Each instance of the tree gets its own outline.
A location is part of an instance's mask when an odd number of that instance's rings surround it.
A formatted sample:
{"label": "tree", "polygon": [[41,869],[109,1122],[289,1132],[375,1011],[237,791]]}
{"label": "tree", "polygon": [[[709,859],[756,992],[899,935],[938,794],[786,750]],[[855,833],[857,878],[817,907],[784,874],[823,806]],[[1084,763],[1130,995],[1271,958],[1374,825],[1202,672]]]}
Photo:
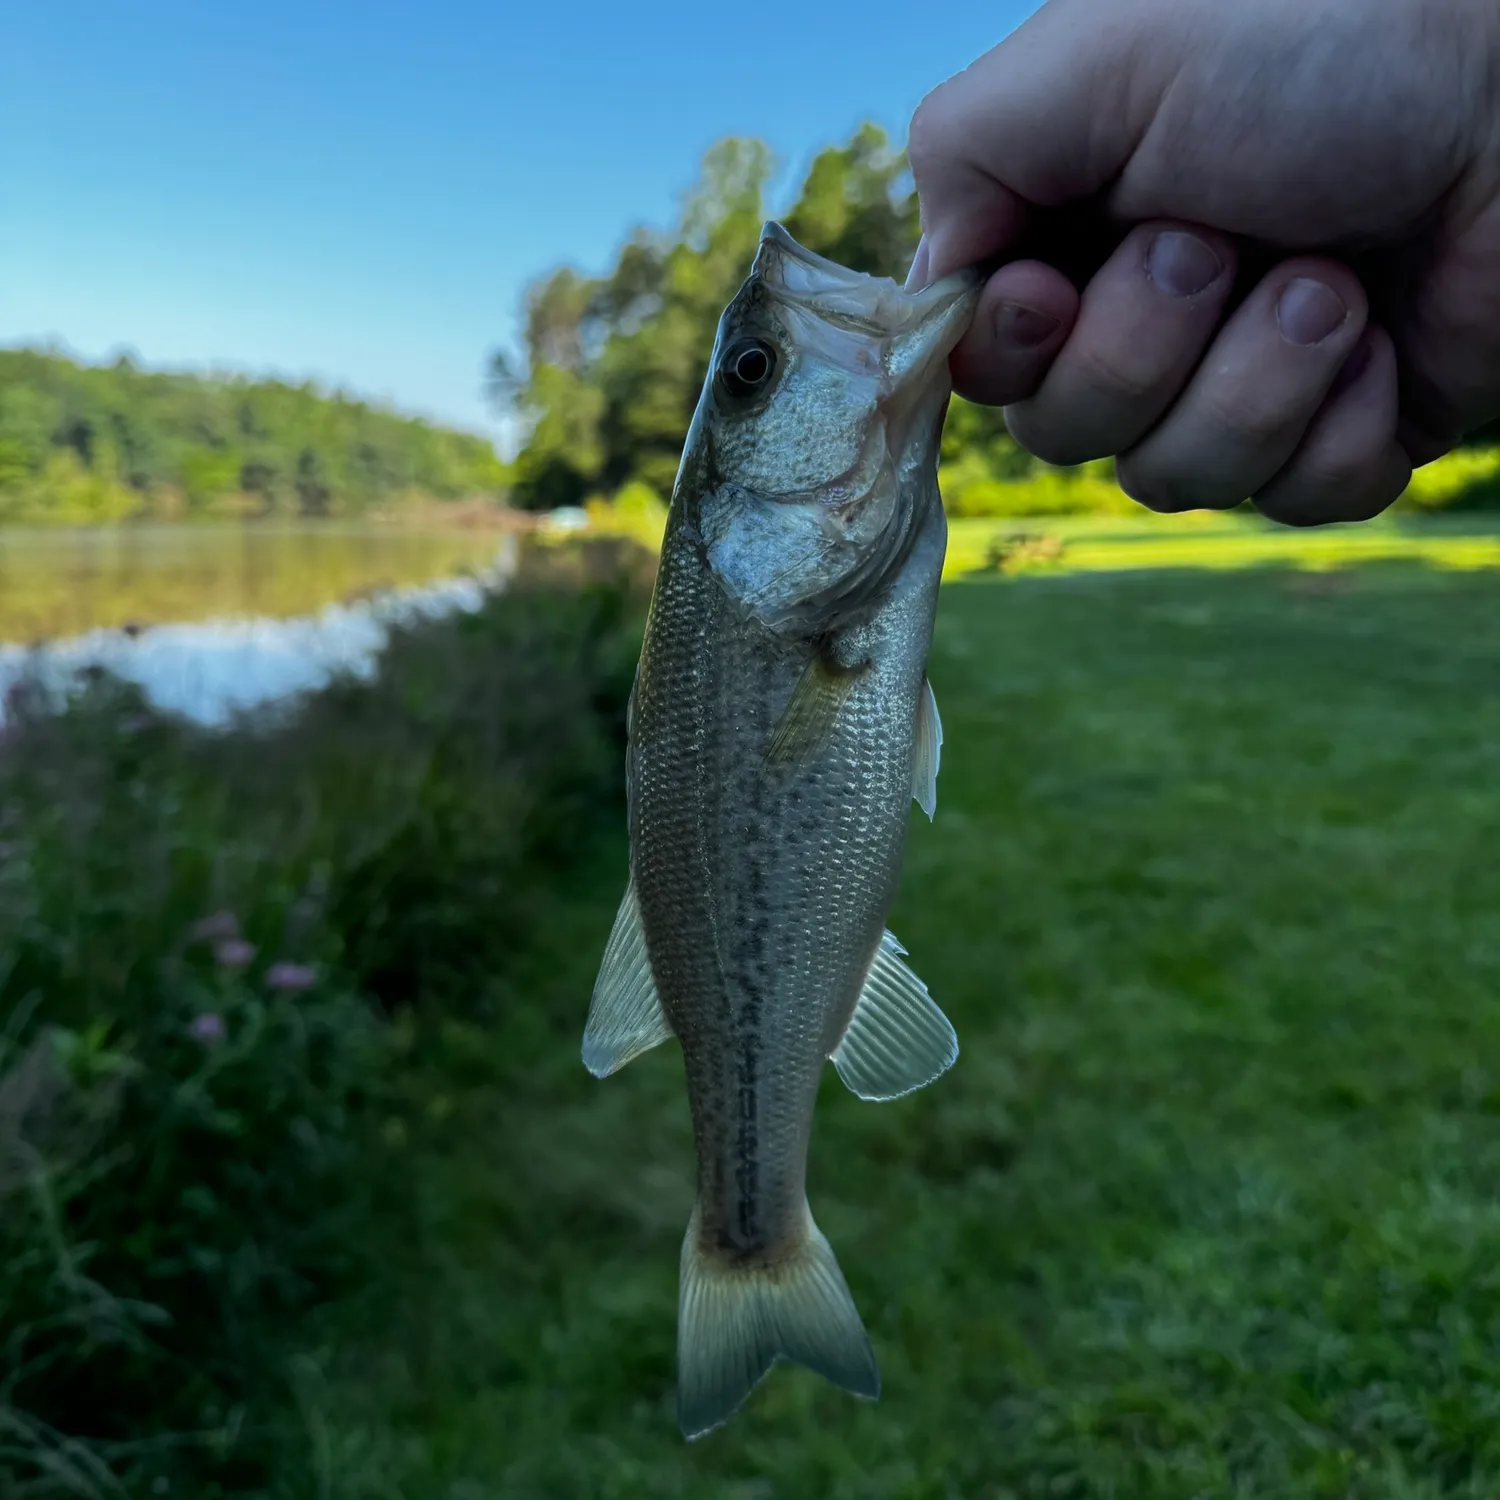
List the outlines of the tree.
{"label": "tree", "polygon": [[323,517],[328,514],[331,492],[324,478],[324,464],[321,454],[313,447],[304,447],[298,455],[295,484],[300,513],[305,517]]}
{"label": "tree", "polygon": [[308,385],[144,371],[128,358],[89,368],[51,351],[0,349],[0,486],[6,518],[171,513],[179,497],[186,497],[193,509],[210,513],[241,493],[255,496],[263,515],[292,502],[305,514],[350,514],[415,493],[445,500],[502,492],[506,476],[492,445],[473,435],[451,432]]}
{"label": "tree", "polygon": [[[609,273],[593,279],[565,267],[533,283],[524,301],[525,370],[504,353],[492,356],[487,385],[492,400],[521,419],[526,439],[517,463],[516,503],[535,508],[582,500],[595,487],[609,492],[636,481],[665,496],[672,486],[685,434],[701,390],[718,318],[749,269],[765,214],[765,192],[774,161],[760,141],[732,138],[715,144],[704,156],[698,178],[684,196],[676,229],[667,236],[640,229],[628,237]],[[903,276],[917,239],[916,210],[903,157],[875,125],[865,125],[848,144],[817,156],[787,223],[807,247],[858,268]]]}
{"label": "tree", "polygon": [[809,249],[857,270],[904,280],[919,237],[916,202],[903,153],[893,149],[883,129],[868,123],[861,127],[847,146],[827,149],[818,155],[811,166],[798,201],[786,220],[789,232]]}

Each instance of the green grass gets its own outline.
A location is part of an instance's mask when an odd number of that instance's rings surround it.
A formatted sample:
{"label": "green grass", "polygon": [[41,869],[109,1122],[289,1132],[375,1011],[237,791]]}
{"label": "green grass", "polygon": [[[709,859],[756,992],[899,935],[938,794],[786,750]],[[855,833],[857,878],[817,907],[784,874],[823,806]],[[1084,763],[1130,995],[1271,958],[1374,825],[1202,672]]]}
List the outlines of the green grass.
{"label": "green grass", "polygon": [[1269,523],[1253,513],[1198,512],[1176,516],[1051,518],[959,519],[951,521],[945,576],[950,579],[996,570],[997,559],[1006,572],[1039,571],[1062,573],[1185,568],[1223,570],[1268,565],[1321,571],[1370,562],[1419,562],[1435,568],[1466,570],[1500,567],[1500,527],[1484,518],[1400,515],[1355,527],[1335,526],[1302,532]]}
{"label": "green grass", "polygon": [[[1269,565],[1319,571],[1372,562],[1418,562],[1437,569],[1466,570],[1500,567],[1500,520],[1472,512],[1432,515],[1410,505],[1368,524],[1300,530],[1274,524],[1248,509],[1232,512],[1191,511],[1177,515],[1148,515],[1120,497],[1127,513],[952,516],[944,576],[950,580],[992,571],[1067,573],[1182,568],[1224,570]],[[658,549],[666,508],[641,486],[630,486],[612,504],[590,503],[590,531],[597,536],[626,536],[653,550]],[[1433,466],[1462,467],[1457,456]],[[1469,466],[1496,455],[1468,455]]]}
{"label": "green grass", "polygon": [[[616,739],[633,629],[610,599],[521,590],[482,614],[399,637],[383,680],[318,696],[300,721],[217,741],[101,697],[0,744],[0,1494],[32,1500],[169,1493],[224,1500],[1181,1500],[1212,1497],[1494,1500],[1500,1483],[1500,620],[1493,573],[1417,565],[1071,570],[955,583],[944,590],[932,671],[947,735],[935,825],[916,815],[894,928],[961,1035],[955,1070],[910,1100],[869,1106],[827,1077],[813,1144],[810,1195],[874,1337],[886,1389],[872,1406],[782,1365],[728,1428],[689,1448],[672,1411],[677,1257],[692,1197],[692,1156],[679,1055],[667,1045],[600,1084],[577,1061],[588,995],[625,875]],[[262,952],[245,973],[226,973],[185,929],[230,905]],[[1151,525],[1059,522],[1077,546],[1150,546]],[[263,966],[279,956],[318,964],[319,986],[305,996],[269,996]],[[183,1029],[210,1006],[227,1018],[230,1046],[205,1053]],[[55,1077],[24,1063],[44,1023],[61,1027]],[[1232,543],[1260,533],[1232,516],[1194,533]]]}
{"label": "green grass", "polygon": [[445,1024],[414,1043],[403,1099],[385,1125],[386,1273],[309,1329],[300,1418],[318,1479],[284,1493],[456,1500],[780,1500],[1001,1500],[1064,1497],[1493,1497],[1500,1489],[1500,1127],[1500,622],[1493,575],[1375,566],[1321,578],[1280,571],[1091,575],[964,584],[945,590],[932,670],[947,734],[936,825],[916,819],[894,927],[961,1034],[955,1071],[913,1099],[877,1107],[854,1100],[829,1073],[814,1134],[810,1193],[872,1332],[886,1382],[881,1403],[866,1406],[781,1365],[729,1428],[690,1448],[675,1433],[672,1396],[677,1254],[693,1191],[680,1057],[666,1046],[602,1084],[584,1075],[576,1051],[596,964],[624,877],[622,839],[610,834],[572,876],[572,896],[492,984],[494,1025]]}

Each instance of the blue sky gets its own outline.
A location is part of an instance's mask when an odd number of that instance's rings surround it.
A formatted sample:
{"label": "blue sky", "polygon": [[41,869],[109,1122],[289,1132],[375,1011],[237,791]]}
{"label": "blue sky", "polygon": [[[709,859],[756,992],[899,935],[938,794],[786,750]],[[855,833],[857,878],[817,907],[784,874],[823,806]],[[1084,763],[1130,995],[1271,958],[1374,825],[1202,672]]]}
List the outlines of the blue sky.
{"label": "blue sky", "polygon": [[755,6],[681,0],[560,4],[541,1],[256,0],[247,6],[211,0],[18,0],[0,8],[0,345],[54,339],[91,360],[128,346],[151,366],[224,366],[318,378],[464,427],[495,431],[479,392],[486,352],[513,336],[524,283],[562,260],[601,270],[633,223],[669,224],[704,149],[731,132],[769,140],[791,185],[815,151],[872,117],[899,135],[921,95],[1014,29],[1035,0],[935,8],[883,0]]}

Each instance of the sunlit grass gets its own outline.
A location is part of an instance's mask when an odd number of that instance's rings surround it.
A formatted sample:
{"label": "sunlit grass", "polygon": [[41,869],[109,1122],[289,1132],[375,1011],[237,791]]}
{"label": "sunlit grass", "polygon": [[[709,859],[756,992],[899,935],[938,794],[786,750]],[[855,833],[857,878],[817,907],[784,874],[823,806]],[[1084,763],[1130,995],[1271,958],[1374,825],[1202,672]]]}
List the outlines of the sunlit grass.
{"label": "sunlit grass", "polygon": [[[1049,521],[960,519],[952,521],[944,577],[953,578],[1000,568],[1005,571],[1044,570],[1069,573],[1174,568],[1225,570],[1272,564],[1307,569],[1332,569],[1373,561],[1411,561],[1449,570],[1500,567],[1500,529],[1472,517],[1456,535],[1450,525],[1421,518],[1398,525],[1392,523],[1295,530],[1235,517],[1190,521],[1182,517],[1148,517],[1134,522],[1117,518],[1085,525]],[[1052,546],[1038,546],[1046,538]]]}
{"label": "sunlit grass", "polygon": [[[944,577],[952,579],[989,571],[1049,571],[1066,573],[1172,568],[1221,570],[1272,565],[1321,570],[1374,561],[1415,561],[1437,568],[1462,570],[1500,566],[1500,516],[1474,511],[1446,513],[1441,509],[1475,489],[1500,483],[1500,448],[1457,451],[1417,471],[1400,508],[1369,524],[1305,529],[1279,527],[1248,511],[1154,515],[1130,504],[1096,464],[1007,481],[976,479],[961,460],[944,468],[944,494],[955,501]],[[627,486],[609,501],[594,499],[587,506],[587,530],[595,535],[626,536],[650,548],[658,547],[667,510],[658,496],[639,484]],[[977,517],[960,514],[978,484],[999,514]]]}

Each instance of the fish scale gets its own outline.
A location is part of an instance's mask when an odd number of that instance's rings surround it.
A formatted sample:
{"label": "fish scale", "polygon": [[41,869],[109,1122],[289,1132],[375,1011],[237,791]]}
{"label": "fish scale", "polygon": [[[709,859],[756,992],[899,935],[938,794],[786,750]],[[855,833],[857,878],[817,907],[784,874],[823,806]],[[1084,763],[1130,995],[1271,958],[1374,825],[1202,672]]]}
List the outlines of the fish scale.
{"label": "fish scale", "polygon": [[584,1062],[601,1077],[671,1035],[681,1044],[697,1162],[698,1198],[683,1245],[678,1341],[678,1420],[695,1437],[728,1418],[777,1358],[793,1358],[866,1398],[880,1390],[875,1357],[837,1261],[807,1208],[806,1165],[818,1087],[828,1058],[861,1098],[890,1099],[929,1082],[954,1062],[957,1041],[884,925],[897,886],[912,796],[931,809],[940,731],[925,672],[947,533],[936,485],[937,444],[948,391],[946,357],[972,312],[976,282],[963,276],[914,296],[811,255],[769,224],[749,279],[726,311],[674,491],[631,707],[627,766],[632,874],[597,981],[584,1041]]}

